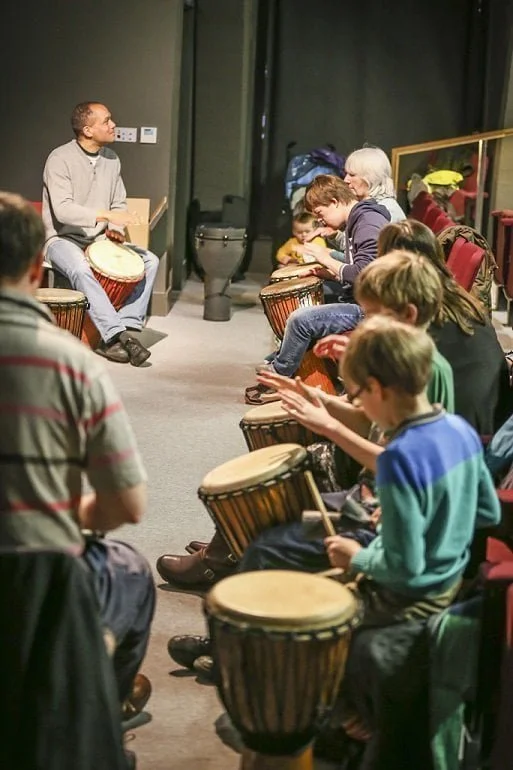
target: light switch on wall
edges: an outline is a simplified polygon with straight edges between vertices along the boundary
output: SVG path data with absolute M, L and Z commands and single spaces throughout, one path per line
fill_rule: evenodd
M 140 143 L 149 143 L 153 144 L 157 143 L 157 127 L 147 127 L 143 126 L 140 130 Z
M 122 142 L 130 142 L 137 143 L 137 127 L 121 127 L 117 126 L 115 130 L 115 141 Z

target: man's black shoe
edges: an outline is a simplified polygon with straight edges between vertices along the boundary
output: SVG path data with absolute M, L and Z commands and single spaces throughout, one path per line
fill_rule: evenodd
M 130 359 L 128 351 L 125 348 L 118 340 L 117 342 L 109 343 L 101 342 L 95 350 L 97 354 L 102 356 L 109 360 L 120 363 L 128 363 Z
M 136 367 L 140 366 L 150 357 L 151 353 L 148 349 L 143 346 L 139 340 L 124 331 L 120 336 L 120 343 L 127 353 L 131 364 Z
M 202 656 L 207 656 L 211 654 L 211 640 L 207 637 L 188 635 L 170 637 L 168 644 L 168 651 L 171 658 L 180 665 L 192 669 L 196 660 Z

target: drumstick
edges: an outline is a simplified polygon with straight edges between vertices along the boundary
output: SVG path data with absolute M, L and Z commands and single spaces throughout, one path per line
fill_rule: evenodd
M 311 471 L 305 471 L 305 475 L 307 483 L 315 503 L 316 507 L 320 512 L 322 521 L 327 534 L 330 536 L 336 535 L 336 532 L 332 522 L 329 518 L 327 511 L 312 475 Z

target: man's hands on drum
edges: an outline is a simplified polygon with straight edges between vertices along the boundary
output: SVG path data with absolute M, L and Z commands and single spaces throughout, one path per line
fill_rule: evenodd
M 131 224 L 140 224 L 140 219 L 138 215 L 123 209 L 114 209 L 107 211 L 101 211 L 97 213 L 97 221 L 106 221 L 118 227 L 124 227 Z
M 344 356 L 350 338 L 346 335 L 340 334 L 332 334 L 319 340 L 315 345 L 313 349 L 314 354 L 319 357 L 329 358 L 339 360 Z
M 346 538 L 339 535 L 326 537 L 324 541 L 330 563 L 334 567 L 338 567 L 346 570 L 350 569 L 352 557 L 359 552 L 362 548 L 361 544 L 350 538 Z
M 117 243 L 124 243 L 126 239 L 125 234 L 117 230 L 107 228 L 105 231 L 105 236 L 110 240 Z

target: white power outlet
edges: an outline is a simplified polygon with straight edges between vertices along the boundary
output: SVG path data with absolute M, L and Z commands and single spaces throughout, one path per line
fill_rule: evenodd
M 115 130 L 115 141 L 122 142 L 128 142 L 137 143 L 137 127 L 121 127 L 117 126 Z

